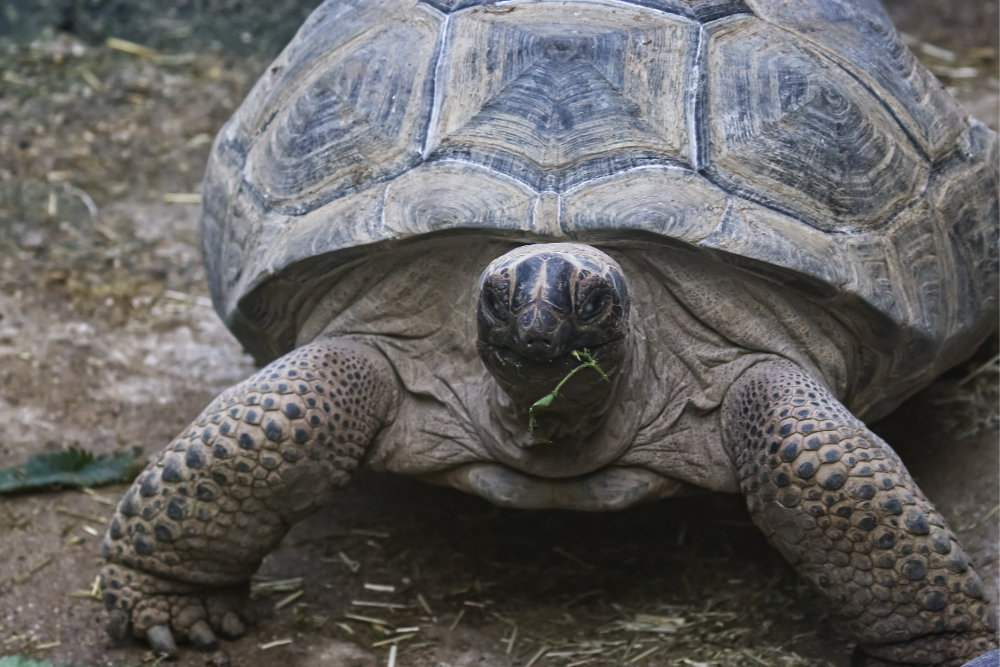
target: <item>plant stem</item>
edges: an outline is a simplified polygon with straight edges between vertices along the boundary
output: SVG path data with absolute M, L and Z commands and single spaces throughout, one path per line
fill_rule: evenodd
M 537 419 L 536 410 L 550 406 L 555 399 L 559 397 L 561 388 L 578 372 L 586 368 L 592 368 L 599 373 L 604 381 L 610 381 L 606 373 L 600 367 L 595 358 L 585 349 L 583 350 L 573 350 L 572 355 L 582 363 L 571 370 L 563 377 L 552 391 L 539 399 L 529 407 L 529 433 L 533 434 L 537 427 Z

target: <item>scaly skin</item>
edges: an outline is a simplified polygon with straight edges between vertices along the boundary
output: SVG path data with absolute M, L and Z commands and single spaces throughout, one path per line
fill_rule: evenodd
M 739 472 L 741 487 L 754 522 L 804 577 L 828 597 L 834 610 L 859 642 L 859 652 L 874 658 L 866 664 L 958 665 L 996 646 L 995 617 L 985 597 L 982 583 L 945 521 L 918 488 L 893 450 L 855 418 L 823 385 L 789 362 L 777 361 L 754 365 L 732 386 L 723 405 L 723 425 L 727 445 Z
M 108 562 L 100 576 L 103 601 L 110 612 L 109 632 L 121 638 L 131 628 L 135 636 L 148 639 L 156 651 L 175 653 L 173 634 L 206 648 L 215 644 L 215 632 L 231 637 L 244 632 L 239 615 L 248 580 L 266 554 L 274 548 L 293 523 L 320 508 L 350 478 L 395 403 L 398 383 L 388 362 L 376 351 L 357 343 L 335 339 L 306 345 L 271 363 L 245 381 L 222 393 L 145 469 L 119 503 L 101 549 Z

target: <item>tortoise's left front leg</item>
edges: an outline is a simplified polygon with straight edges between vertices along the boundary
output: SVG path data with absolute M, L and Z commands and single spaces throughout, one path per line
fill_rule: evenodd
M 777 360 L 754 365 L 732 386 L 723 404 L 723 430 L 753 521 L 799 572 L 829 598 L 835 612 L 859 641 L 859 652 L 893 664 L 926 665 L 958 665 L 996 646 L 995 617 L 984 595 L 983 585 L 946 522 L 920 491 L 893 450 L 854 416 L 821 384 L 790 362 Z

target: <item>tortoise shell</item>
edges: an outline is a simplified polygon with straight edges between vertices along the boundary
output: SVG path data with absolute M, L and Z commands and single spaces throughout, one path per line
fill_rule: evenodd
M 996 320 L 998 136 L 965 114 L 903 44 L 882 7 L 873 0 L 606 0 L 485 2 L 477 0 L 328 0 L 314 12 L 216 139 L 205 180 L 202 228 L 211 289 L 218 311 L 248 349 L 262 361 L 294 348 L 302 322 L 336 281 L 339 267 L 416 242 L 469 233 L 518 243 L 578 241 L 627 253 L 631 243 L 691 248 L 709 260 L 750 272 L 821 305 L 849 326 L 868 359 L 861 384 L 892 385 L 894 396 L 903 396 L 955 361 L 992 328 Z

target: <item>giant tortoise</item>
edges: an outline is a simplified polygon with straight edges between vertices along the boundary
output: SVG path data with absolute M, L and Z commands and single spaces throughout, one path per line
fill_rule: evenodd
M 964 113 L 904 45 L 877 0 L 328 0 L 314 12 L 217 137 L 204 180 L 202 234 L 212 297 L 221 317 L 264 368 L 216 398 L 142 473 L 120 502 L 104 541 L 101 587 L 112 634 L 145 637 L 158 651 L 176 652 L 175 638 L 206 646 L 244 631 L 230 590 L 248 579 L 293 523 L 319 508 L 363 465 L 453 486 L 507 507 L 610 510 L 702 489 L 742 493 L 757 528 L 827 599 L 858 643 L 859 661 L 952 666 L 995 648 L 995 620 L 982 583 L 946 522 L 919 490 L 894 451 L 866 426 L 965 357 L 996 328 L 998 136 Z

